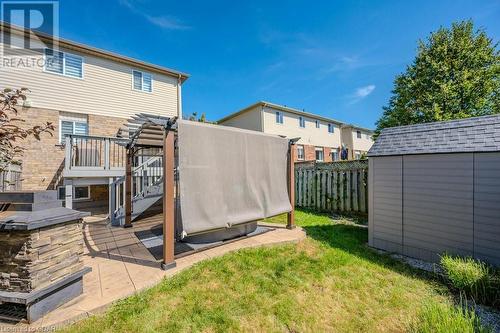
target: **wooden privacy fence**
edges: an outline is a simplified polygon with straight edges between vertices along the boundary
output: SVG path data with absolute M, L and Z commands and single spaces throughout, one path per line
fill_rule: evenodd
M 4 170 L 0 172 L 0 192 L 13 191 L 19 191 L 21 188 L 21 168 L 16 165 L 11 165 Z
M 325 163 L 295 163 L 295 192 L 296 206 L 313 209 L 319 211 L 328 212 L 351 213 L 359 213 L 366 214 L 368 211 L 368 190 L 367 186 L 368 172 L 368 160 L 356 160 L 354 161 L 331 162 Z

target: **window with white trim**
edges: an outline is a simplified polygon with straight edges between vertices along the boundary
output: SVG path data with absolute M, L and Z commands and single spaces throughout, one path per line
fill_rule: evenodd
M 317 120 L 315 122 L 315 127 L 319 129 L 320 127 L 320 122 L 321 121 Z
M 330 133 L 334 133 L 334 128 L 333 124 L 329 123 L 328 126 L 328 132 Z
M 339 150 L 336 148 L 332 148 L 331 151 L 331 155 L 332 161 L 338 161 L 339 159 Z
M 77 55 L 65 52 L 58 51 L 50 49 L 45 49 L 45 65 L 44 70 L 47 72 L 58 74 L 66 76 L 79 78 L 83 78 L 83 58 Z
M 69 115 L 61 115 L 59 119 L 59 141 L 62 145 L 65 141 L 65 137 L 72 134 L 81 135 L 88 135 L 88 126 L 87 117 L 78 115 L 73 116 Z
M 363 138 L 362 137 L 361 131 L 357 130 L 359 131 L 356 131 L 357 138 L 359 139 Z
M 73 189 L 73 199 L 74 201 L 90 199 L 90 186 L 74 186 Z M 58 189 L 58 196 L 59 200 L 65 200 L 66 192 L 65 186 L 59 186 Z
M 297 145 L 297 159 L 300 160 L 304 160 L 304 146 L 300 145 Z
M 301 116 L 299 116 L 299 125 L 301 128 L 305 128 L 305 118 Z
M 359 151 L 355 151 L 355 159 L 357 160 L 361 159 L 361 152 Z
M 324 161 L 324 153 L 323 148 L 320 147 L 316 147 L 315 149 L 315 153 L 316 161 L 320 162 Z
M 276 111 L 275 115 L 276 117 L 276 123 L 281 124 L 283 124 L 283 112 L 279 111 Z
M 133 73 L 133 89 L 136 90 L 147 92 L 152 92 L 152 75 L 149 73 L 134 70 Z

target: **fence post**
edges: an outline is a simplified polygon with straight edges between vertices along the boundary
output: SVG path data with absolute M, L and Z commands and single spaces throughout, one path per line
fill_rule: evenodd
M 175 155 L 175 147 L 174 132 L 170 130 L 166 130 L 164 134 L 163 151 L 163 234 L 163 262 L 161 266 L 163 270 L 169 269 L 175 267 L 176 265 L 174 254 L 175 238 L 174 232 L 175 224 L 175 218 L 176 214 L 175 209 L 175 185 L 174 181 Z
M 295 173 L 294 169 L 295 153 L 295 145 L 292 140 L 289 145 L 288 162 L 288 184 L 289 196 L 291 207 L 291 211 L 287 215 L 287 229 L 291 229 L 295 228 L 294 209 L 295 211 L 295 176 L 294 178 Z
M 125 198 L 124 202 L 125 210 L 125 220 L 124 227 L 126 228 L 132 226 L 131 220 L 132 214 L 132 163 L 133 153 L 131 149 L 127 149 L 126 159 L 125 186 Z

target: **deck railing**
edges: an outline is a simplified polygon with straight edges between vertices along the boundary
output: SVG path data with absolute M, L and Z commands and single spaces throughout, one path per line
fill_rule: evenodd
M 118 138 L 81 135 L 68 135 L 65 139 L 65 164 L 64 177 L 108 176 L 111 177 L 123 175 L 125 170 L 126 154 L 126 149 L 124 144 L 127 140 Z

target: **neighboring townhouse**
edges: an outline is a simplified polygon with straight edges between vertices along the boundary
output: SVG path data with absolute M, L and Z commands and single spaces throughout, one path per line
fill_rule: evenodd
M 368 151 L 374 143 L 372 136 L 373 136 L 373 131 L 369 129 L 364 128 L 349 124 L 342 126 L 342 142 L 348 149 L 348 159 L 359 159 L 366 156 Z
M 371 137 L 372 131 L 344 123 L 334 119 L 324 117 L 292 108 L 268 102 L 260 101 L 235 113 L 229 115 L 219 120 L 217 124 L 264 132 L 271 134 L 283 135 L 291 138 L 301 137 L 296 146 L 296 161 L 320 161 L 328 162 L 341 160 L 341 152 L 343 146 L 347 148 L 349 159 L 361 158 L 366 153 L 373 143 Z M 361 132 L 361 138 L 357 137 Z
M 22 188 L 31 190 L 58 189 L 61 197 L 75 201 L 108 200 L 108 186 L 115 178 L 124 174 L 124 149 L 115 142 L 117 134 L 130 117 L 141 112 L 155 115 L 170 116 L 182 116 L 181 84 L 188 78 L 187 74 L 63 39 L 57 39 L 58 49 L 43 48 L 51 37 L 39 33 L 30 36 L 32 44 L 37 43 L 42 50 L 28 54 L 10 55 L 2 54 L 3 61 L 0 65 L 0 88 L 15 88 L 25 87 L 31 90 L 20 114 L 26 121 L 26 127 L 51 122 L 56 128 L 53 136 L 43 134 L 41 142 L 31 138 L 23 143 L 27 149 L 22 160 Z M 67 162 L 68 151 L 65 147 L 66 135 L 82 135 L 94 139 L 80 139 L 80 148 L 74 148 L 71 163 L 94 167 L 95 173 L 88 175 L 76 168 L 69 170 Z M 8 32 L 13 42 L 22 45 L 23 30 L 1 23 L 3 41 Z M 84 161 L 89 155 L 94 161 Z

